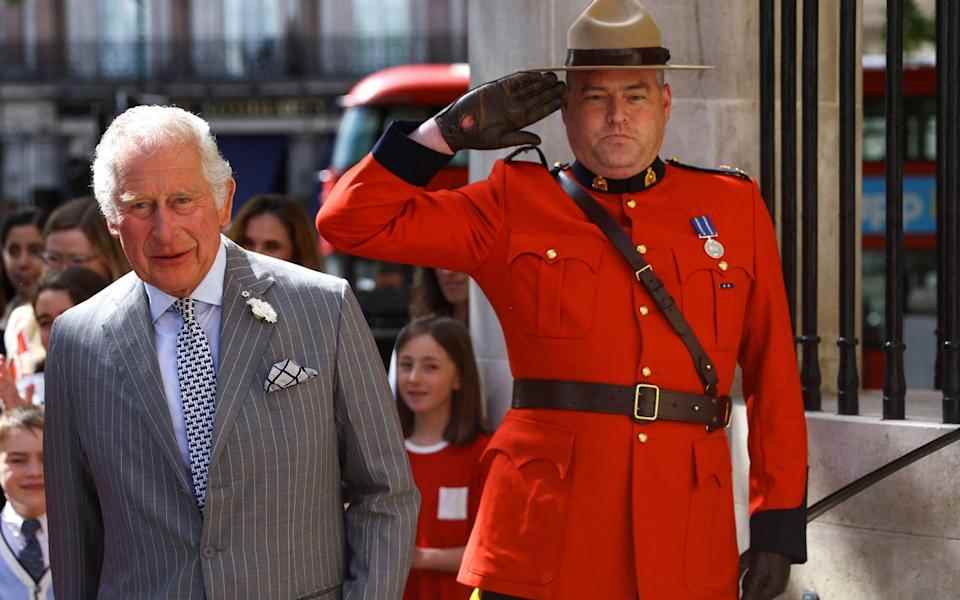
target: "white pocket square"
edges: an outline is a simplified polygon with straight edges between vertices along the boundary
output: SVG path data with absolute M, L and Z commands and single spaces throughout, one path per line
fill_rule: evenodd
M 315 369 L 307 368 L 303 367 L 291 359 L 286 359 L 273 364 L 267 377 L 264 383 L 264 388 L 267 393 L 288 388 L 299 384 L 319 374 Z

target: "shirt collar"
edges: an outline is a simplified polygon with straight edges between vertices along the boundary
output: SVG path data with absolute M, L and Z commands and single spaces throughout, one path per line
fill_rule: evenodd
M 0 520 L 6 523 L 17 532 L 21 531 L 22 525 L 25 520 L 13 507 L 12 503 L 8 501 L 5 505 L 0 513 Z M 40 522 L 41 527 L 39 533 L 45 533 L 47 530 L 47 516 L 44 514 L 37 518 Z
M 195 300 L 211 305 L 218 306 L 222 305 L 224 279 L 226 268 L 226 246 L 221 236 L 220 246 L 213 263 L 205 276 L 189 296 Z M 161 316 L 169 310 L 177 298 L 162 291 L 148 283 L 144 282 L 149 303 L 152 321 L 155 323 Z
M 588 169 L 578 161 L 573 163 L 570 171 L 581 185 L 593 191 L 611 193 L 632 193 L 644 191 L 654 186 L 662 180 L 666 171 L 664 163 L 658 156 L 651 165 L 634 176 L 624 179 L 610 179 L 597 175 Z

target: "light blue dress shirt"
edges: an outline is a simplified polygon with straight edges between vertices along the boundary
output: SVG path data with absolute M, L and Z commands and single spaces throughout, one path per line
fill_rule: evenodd
M 180 395 L 176 356 L 176 338 L 183 324 L 183 319 L 172 305 L 177 299 L 149 284 L 145 283 L 152 321 L 154 325 L 157 356 L 174 432 L 184 463 L 188 469 L 190 465 L 185 425 Z M 190 295 L 195 301 L 195 315 L 210 344 L 215 374 L 219 373 L 219 344 L 224 278 L 226 267 L 226 247 L 221 239 L 221 245 L 212 266 L 200 283 Z

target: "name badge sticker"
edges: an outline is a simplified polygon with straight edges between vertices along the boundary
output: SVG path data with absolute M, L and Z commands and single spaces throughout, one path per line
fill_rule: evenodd
M 438 520 L 466 520 L 468 516 L 467 511 L 468 487 L 440 487 L 438 498 L 438 511 L 437 516 Z

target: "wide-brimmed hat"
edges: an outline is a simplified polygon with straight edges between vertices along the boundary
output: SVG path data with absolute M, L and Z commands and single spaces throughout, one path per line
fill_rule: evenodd
M 671 54 L 662 44 L 661 32 L 652 15 L 639 0 L 593 0 L 583 13 L 575 20 L 568 31 L 566 63 L 562 66 L 528 69 L 532 71 L 557 71 L 625 69 L 694 70 L 711 69 L 713 66 L 667 64 Z

